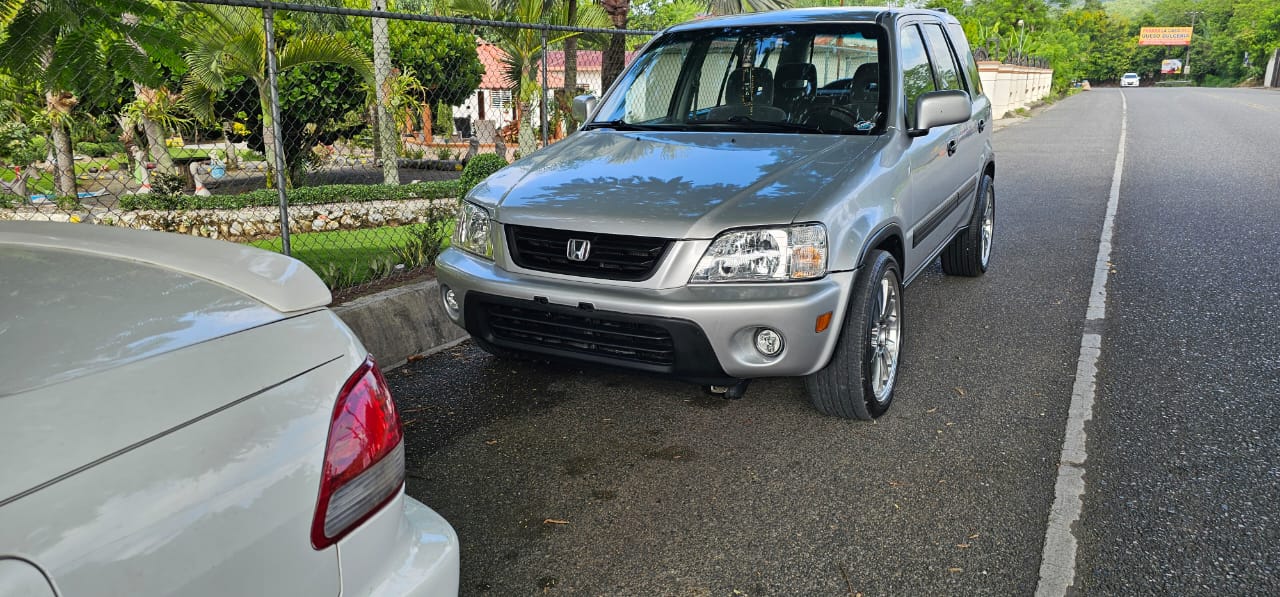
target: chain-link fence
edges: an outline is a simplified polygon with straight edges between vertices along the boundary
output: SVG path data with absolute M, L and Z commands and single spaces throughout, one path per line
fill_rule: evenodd
M 0 142 L 0 220 L 55 221 L 163 230 L 249 244 L 297 256 L 323 277 L 339 299 L 397 278 L 423 273 L 448 239 L 457 197 L 498 165 L 526 155 L 574 130 L 569 104 L 573 95 L 602 91 L 649 32 L 611 30 L 597 5 L 585 2 L 574 16 L 535 0 L 402 0 L 388 12 L 385 0 L 355 9 L 351 3 L 291 4 L 246 0 L 198 0 L 158 3 L 141 0 L 53 0 L 5 3 L 0 51 Z

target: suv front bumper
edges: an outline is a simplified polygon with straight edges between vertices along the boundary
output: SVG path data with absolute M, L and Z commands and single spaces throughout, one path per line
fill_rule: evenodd
M 485 343 L 500 347 L 669 375 L 703 384 L 761 377 L 806 375 L 824 367 L 833 352 L 855 271 L 834 272 L 819 280 L 800 282 L 688 285 L 663 290 L 597 282 L 563 276 L 538 276 L 507 271 L 488 261 L 451 248 L 440 256 L 436 264 L 442 292 L 453 291 L 457 307 L 445 309 L 454 322 Z M 766 356 L 755 349 L 755 335 L 762 327 L 774 330 L 783 337 L 783 349 L 776 356 Z M 830 325 L 821 332 L 815 330 L 819 317 L 831 313 Z

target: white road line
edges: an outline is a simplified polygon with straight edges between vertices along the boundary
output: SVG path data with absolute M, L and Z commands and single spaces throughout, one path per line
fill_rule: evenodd
M 1074 583 L 1077 548 L 1077 540 L 1072 527 L 1079 521 L 1086 485 L 1084 480 L 1087 442 L 1084 426 L 1091 419 L 1096 387 L 1097 363 L 1101 353 L 1102 336 L 1098 325 L 1106 316 L 1106 284 L 1110 271 L 1114 216 L 1117 211 L 1124 160 L 1127 131 L 1127 101 L 1122 91 L 1122 116 L 1119 143 L 1105 217 L 1099 243 L 1093 280 L 1079 356 L 1055 487 L 1055 494 L 1046 532 L 1036 597 L 1062 597 Z

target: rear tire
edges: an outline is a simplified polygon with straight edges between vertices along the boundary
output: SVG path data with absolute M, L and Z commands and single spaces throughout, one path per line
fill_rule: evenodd
M 975 277 L 983 275 L 988 268 L 994 231 L 995 213 L 994 181 L 990 175 L 984 174 L 979 183 L 974 209 L 967 227 L 951 241 L 941 254 L 942 268 L 945 274 Z
M 869 420 L 880 416 L 887 412 L 892 402 L 902 342 L 902 285 L 899 265 L 890 253 L 877 250 L 869 254 L 865 265 L 857 275 L 834 353 L 826 367 L 804 378 L 812 405 L 819 411 L 831 416 Z

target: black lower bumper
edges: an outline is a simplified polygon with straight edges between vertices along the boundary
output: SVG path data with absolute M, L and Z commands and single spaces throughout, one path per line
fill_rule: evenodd
M 699 326 L 688 320 L 635 315 L 596 310 L 589 304 L 574 306 L 558 305 L 539 300 L 527 301 L 469 291 L 465 304 L 465 326 L 471 335 L 495 347 L 670 376 L 705 385 L 726 385 L 739 381 L 724 373 L 706 336 Z

